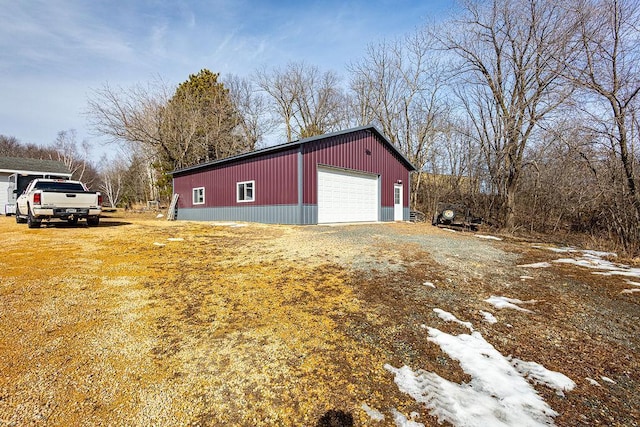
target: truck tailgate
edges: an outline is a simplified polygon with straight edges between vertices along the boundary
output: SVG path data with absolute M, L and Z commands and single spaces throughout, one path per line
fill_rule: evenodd
M 98 201 L 98 197 L 96 193 L 88 192 L 90 193 L 80 193 L 48 192 L 41 192 L 41 203 L 42 207 L 53 206 L 60 208 L 88 208 L 97 206 Z

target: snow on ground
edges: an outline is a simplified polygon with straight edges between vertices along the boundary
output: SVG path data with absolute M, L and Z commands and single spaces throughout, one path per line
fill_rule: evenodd
M 548 262 L 537 262 L 539 263 L 526 264 L 522 265 L 518 265 L 518 267 L 525 268 L 547 268 L 551 266 L 552 265 Z
M 589 377 L 584 378 L 592 385 L 599 387 L 601 387 L 601 385 L 595 380 Z
M 606 252 L 590 250 L 583 250 L 572 247 L 559 247 L 561 248 L 539 245 L 533 245 L 532 247 L 540 249 L 545 249 L 557 253 L 580 253 L 589 255 L 600 258 L 607 257 L 617 257 L 617 254 L 610 252 Z
M 530 280 L 534 279 L 534 277 L 525 275 L 520 276 L 521 281 Z
M 636 268 L 623 264 L 613 262 L 604 258 L 613 258 L 617 257 L 616 253 L 590 250 L 582 250 L 570 247 L 558 248 L 534 245 L 533 248 L 546 249 L 556 253 L 564 253 L 574 255 L 570 258 L 562 258 L 551 261 L 554 263 L 569 264 L 601 271 L 595 271 L 593 274 L 608 276 L 618 275 L 622 276 L 640 278 L 640 268 Z M 522 265 L 518 267 L 531 268 L 537 268 L 548 267 L 551 265 L 545 261 L 538 263 Z
M 543 384 L 559 391 L 567 391 L 575 387 L 575 383 L 562 374 L 547 369 L 539 364 L 505 357 L 499 352 L 476 331 L 469 334 L 451 335 L 434 328 L 427 328 L 429 335 L 427 339 L 439 345 L 442 350 L 459 363 L 464 372 L 471 376 L 471 382 L 459 384 L 449 381 L 432 372 L 419 369 L 414 371 L 408 366 L 397 368 L 387 364 L 383 367 L 394 374 L 394 380 L 400 390 L 426 406 L 431 414 L 441 423 L 446 421 L 456 426 L 546 426 L 553 425 L 553 417 L 558 415 L 539 395 L 527 379 L 535 384 Z M 407 424 L 408 420 L 395 410 L 394 419 L 397 426 L 420 426 L 420 423 Z M 448 313 L 456 323 L 464 323 Z
M 475 234 L 475 237 L 483 239 L 491 240 L 502 241 L 503 239 L 498 237 L 489 235 L 485 235 Z
M 569 391 L 575 388 L 576 384 L 569 378 L 561 373 L 548 370 L 541 365 L 535 362 L 528 362 L 513 358 L 510 362 L 519 373 L 535 384 L 542 384 L 556 391 L 557 394 L 564 396 L 563 390 Z
M 167 238 L 168 241 L 175 242 L 184 241 L 184 239 L 182 238 Z
M 452 322 L 460 324 L 466 327 L 471 331 L 473 331 L 472 323 L 468 322 L 464 322 L 459 320 L 456 316 L 451 313 L 445 311 L 438 308 L 434 308 L 433 311 L 438 314 L 438 317 L 447 322 Z
M 605 376 L 601 376 L 601 378 L 602 380 L 611 384 L 617 384 L 616 381 L 615 381 L 610 378 Z
M 361 407 L 373 421 L 383 421 L 385 418 L 383 414 L 379 411 L 370 407 L 365 403 L 363 403 Z
M 401 413 L 394 408 L 392 410 L 394 421 L 397 427 L 425 427 L 423 423 L 416 422 L 406 417 Z
M 604 259 L 597 255 L 592 251 L 584 251 L 581 256 L 570 258 L 563 258 L 552 261 L 558 263 L 572 264 L 577 266 L 599 270 L 604 270 L 595 272 L 593 274 L 608 276 L 618 275 L 630 277 L 640 278 L 640 268 L 634 268 L 624 264 L 617 263 Z
M 517 299 L 509 298 L 501 296 L 492 296 L 484 301 L 489 303 L 498 309 L 507 308 L 525 312 L 532 313 L 532 311 L 518 306 L 517 304 L 532 304 L 537 302 L 536 300 L 524 301 Z
M 429 281 L 426 281 L 422 284 L 425 286 L 430 287 L 435 289 L 435 287 L 434 283 L 433 283 Z
M 480 310 L 481 315 L 482 313 L 483 319 L 484 321 L 490 324 L 494 324 L 497 323 L 497 320 L 493 314 L 489 312 L 487 312 Z

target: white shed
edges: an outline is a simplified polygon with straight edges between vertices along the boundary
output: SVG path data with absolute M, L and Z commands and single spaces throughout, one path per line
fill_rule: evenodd
M 22 192 L 31 180 L 37 178 L 53 178 L 70 179 L 72 174 L 62 161 L 7 157 L 0 157 L 0 214 L 8 215 L 14 213 L 16 196 L 13 190 L 17 189 L 18 193 Z

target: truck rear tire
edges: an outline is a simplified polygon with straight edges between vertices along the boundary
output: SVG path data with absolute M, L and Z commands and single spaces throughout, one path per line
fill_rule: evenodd
M 98 217 L 88 217 L 87 220 L 87 225 L 90 226 L 98 226 L 100 218 Z
M 41 224 L 41 221 L 34 218 L 30 210 L 29 211 L 27 217 L 27 222 L 28 228 L 40 228 Z

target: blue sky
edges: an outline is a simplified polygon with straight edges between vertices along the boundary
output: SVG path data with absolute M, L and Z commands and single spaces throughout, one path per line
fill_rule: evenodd
M 105 85 L 127 87 L 161 78 L 170 83 L 180 83 L 204 67 L 218 73 L 248 76 L 258 68 L 283 66 L 292 61 L 301 61 L 345 75 L 345 65 L 362 57 L 368 44 L 409 33 L 427 21 L 443 19 L 449 12 L 454 0 L 271 1 L 225 0 L 196 1 L 0 0 L 0 134 L 17 137 L 20 141 L 50 145 L 60 130 L 76 129 L 79 141 L 86 140 L 97 147 L 99 139 L 90 134 L 84 113 L 91 91 Z

